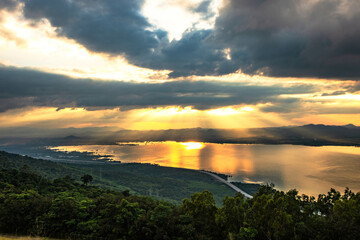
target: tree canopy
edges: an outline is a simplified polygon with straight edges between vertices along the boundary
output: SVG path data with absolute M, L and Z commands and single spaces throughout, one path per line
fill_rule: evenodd
M 86 185 L 91 182 L 93 181 L 93 177 L 91 175 L 87 174 L 86 174 L 81 177 L 81 181 L 82 181 L 84 185 Z
M 177 205 L 143 196 L 132 195 L 127 191 L 121 192 L 102 189 L 98 187 L 81 184 L 68 176 L 53 180 L 49 180 L 28 171 L 9 169 L 1 169 L 0 174 L 0 234 L 6 234 L 29 235 L 73 239 L 85 238 L 102 239 L 223 239 L 354 239 L 360 239 L 360 193 L 354 193 L 346 188 L 344 194 L 332 189 L 326 194 L 321 194 L 317 198 L 305 195 L 299 195 L 295 189 L 287 192 L 278 191 L 271 186 L 262 186 L 252 199 L 246 199 L 239 193 L 225 198 L 221 207 L 216 206 L 212 193 L 208 191 L 194 193 L 190 199 L 184 199 L 181 205 Z

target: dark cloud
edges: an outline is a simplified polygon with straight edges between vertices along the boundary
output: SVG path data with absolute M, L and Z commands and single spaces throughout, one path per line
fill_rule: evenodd
M 194 75 L 218 75 L 231 73 L 239 69 L 248 74 L 262 73 L 269 76 L 286 77 L 312 77 L 350 79 L 360 80 L 360 0 L 226 0 L 213 30 L 203 30 L 189 29 L 179 41 L 169 41 L 166 32 L 154 28 L 141 14 L 142 0 L 79 0 L 75 1 L 65 0 L 17 0 L 24 3 L 24 16 L 36 22 L 43 18 L 48 19 L 57 29 L 59 35 L 74 39 L 90 50 L 115 55 L 123 55 L 132 63 L 142 67 L 173 70 L 171 77 Z M 191 11 L 203 14 L 204 18 L 208 17 L 210 1 L 204 0 Z M 16 0 L 6 0 L 3 5 L 10 5 Z M 231 60 L 225 53 L 224 49 L 230 49 Z
M 132 61 L 139 65 L 154 69 L 169 69 L 174 71 L 168 76 L 175 77 L 193 75 L 217 75 L 232 72 L 236 70 L 236 66 L 230 61 L 225 58 L 225 54 L 222 50 L 216 49 L 216 45 L 212 41 L 211 30 L 200 30 L 196 31 L 189 31 L 184 33 L 182 39 L 167 44 L 156 53 L 146 58 L 136 59 Z
M 360 91 L 360 83 L 358 83 L 352 86 L 349 86 L 348 89 L 349 92 L 354 93 L 359 93 Z
M 307 93 L 315 91 L 311 85 L 299 85 L 291 87 L 283 87 L 278 85 L 270 86 L 263 86 L 245 85 L 238 83 L 232 83 L 201 81 L 178 81 L 162 83 L 142 83 L 111 81 L 99 81 L 88 79 L 73 79 L 65 76 L 40 72 L 32 70 L 6 67 L 0 67 L 0 111 L 29 106 L 48 106 L 60 108 L 69 107 L 84 107 L 89 109 L 110 108 L 114 108 L 118 107 L 126 109 L 175 105 L 180 106 L 192 106 L 197 109 L 207 109 L 231 105 L 248 104 L 282 101 L 278 99 L 278 95 L 283 94 L 290 94 Z
M 218 42 L 232 49 L 232 58 L 245 73 L 253 74 L 259 71 L 272 76 L 320 77 L 329 78 L 339 78 L 360 79 L 360 53 L 359 49 L 360 35 L 360 0 L 322 0 L 318 1 L 302 0 L 229 0 L 226 5 L 221 11 L 216 23 L 214 34 Z
M 0 3 L 0 10 L 4 10 L 11 11 L 15 10 L 18 5 L 18 4 L 17 0 L 1 0 Z
M 346 93 L 346 91 L 333 91 L 335 92 L 328 93 L 324 93 L 320 96 L 335 96 L 342 95 Z
M 201 2 L 196 6 L 189 9 L 189 10 L 196 13 L 200 13 L 202 19 L 207 19 L 211 18 L 215 16 L 215 13 L 210 8 L 212 1 L 213 0 L 205 0 Z
M 275 102 L 275 104 L 262 107 L 259 109 L 263 112 L 267 112 L 284 113 L 288 113 L 299 112 L 304 111 L 304 107 L 302 102 L 300 99 L 294 98 L 288 98 L 286 99 L 277 99 L 279 100 Z
M 207 14 L 209 12 L 209 8 L 211 3 L 211 0 L 206 0 L 201 2 L 200 2 L 198 6 L 194 7 L 192 10 L 195 12 Z
M 106 53 L 112 55 L 124 55 L 130 62 L 139 66 L 155 69 L 168 69 L 174 71 L 169 75 L 172 77 L 192 75 L 214 75 L 231 72 L 237 70 L 226 61 L 224 53 L 208 41 L 212 31 L 203 30 L 195 31 L 190 30 L 184 34 L 182 40 L 168 42 L 167 33 L 161 30 L 148 30 L 151 26 L 144 17 L 140 13 L 142 1 L 133 1 L 123 0 L 119 1 L 109 0 L 79 0 L 75 1 L 59 0 L 50 1 L 46 0 L 26 0 L 24 6 L 24 15 L 29 19 L 37 21 L 43 18 L 47 18 L 53 26 L 57 27 L 58 34 L 73 39 L 82 44 L 89 49 L 93 51 Z M 210 1 L 206 1 L 199 5 L 195 11 L 204 11 L 209 7 Z
M 74 39 L 88 48 L 93 51 L 109 53 L 113 55 L 118 54 L 123 54 L 129 57 L 139 57 L 150 54 L 152 50 L 158 48 L 159 42 L 159 38 L 165 34 L 148 30 L 151 26 L 147 21 L 140 13 L 140 10 L 143 0 L 134 0 L 130 1 L 126 0 L 78 0 L 74 1 L 62 0 L 28 0 L 24 2 L 24 14 L 28 19 L 39 20 L 43 18 L 47 18 L 53 26 L 58 27 L 58 34 L 64 36 Z

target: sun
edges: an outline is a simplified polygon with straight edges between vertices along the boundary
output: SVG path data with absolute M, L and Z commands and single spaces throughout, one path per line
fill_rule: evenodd
M 187 150 L 189 150 L 202 149 L 204 146 L 204 144 L 199 142 L 183 142 L 181 143 L 180 144 L 186 147 L 184 148 Z

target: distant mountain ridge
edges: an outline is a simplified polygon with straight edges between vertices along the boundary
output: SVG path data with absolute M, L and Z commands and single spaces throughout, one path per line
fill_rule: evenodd
M 209 129 L 203 128 L 181 129 L 158 130 L 146 131 L 140 131 L 126 130 L 118 131 L 113 139 L 118 142 L 127 141 L 194 141 L 220 143 L 271 144 L 287 144 L 310 145 L 349 145 L 360 146 L 360 127 L 351 124 L 343 126 L 338 126 L 320 125 L 308 124 L 310 125 L 285 127 L 256 128 L 244 129 Z
M 107 145 L 116 144 L 120 142 L 166 141 L 176 141 L 180 142 L 191 141 L 218 143 L 260 144 L 285 144 L 308 145 L 314 146 L 327 145 L 360 146 L 360 127 L 351 124 L 340 126 L 317 124 L 310 124 L 302 126 L 270 127 L 266 128 L 232 129 L 191 128 L 185 129 L 149 130 L 144 131 L 138 130 L 122 130 L 93 135 L 84 133 L 80 134 L 74 134 L 63 137 L 35 138 L 27 138 L 27 140 L 22 138 L 4 138 L 0 139 L 0 144 L 4 144 L 7 142 L 24 142 L 24 144 L 33 144 L 37 145 L 43 143 L 49 145 L 71 145 L 92 144 Z

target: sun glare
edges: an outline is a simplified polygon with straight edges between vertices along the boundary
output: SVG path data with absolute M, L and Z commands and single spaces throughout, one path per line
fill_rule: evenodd
M 183 143 L 179 143 L 184 146 L 186 150 L 195 150 L 202 149 L 204 146 L 204 144 L 199 142 L 181 142 Z
M 214 26 L 216 17 L 218 14 L 219 9 L 222 4 L 222 0 L 210 0 L 209 11 L 214 15 L 211 17 L 205 17 L 200 13 L 193 10 L 203 2 L 200 0 L 185 0 L 181 1 L 155 0 L 145 0 L 142 11 L 143 15 L 147 17 L 151 24 L 158 28 L 164 29 L 168 34 L 169 40 L 177 40 L 181 39 L 183 33 L 188 29 L 196 28 L 197 29 L 210 29 Z

